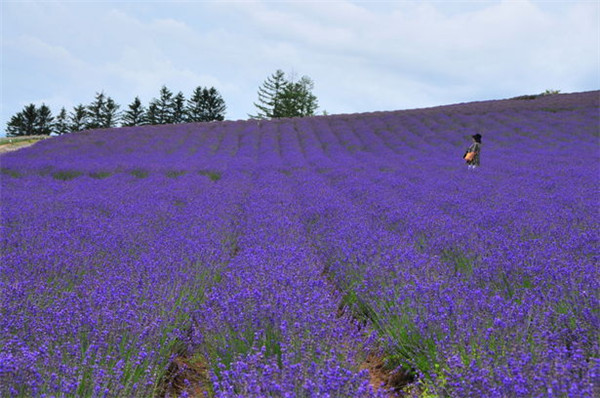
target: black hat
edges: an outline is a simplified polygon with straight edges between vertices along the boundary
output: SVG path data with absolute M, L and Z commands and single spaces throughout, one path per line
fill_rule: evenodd
M 481 139 L 483 137 L 478 133 L 474 135 L 472 135 L 472 137 L 476 142 L 481 143 Z

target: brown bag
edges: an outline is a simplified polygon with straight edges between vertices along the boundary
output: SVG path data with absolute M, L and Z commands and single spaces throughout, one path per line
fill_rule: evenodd
M 476 152 L 468 152 L 464 157 L 464 159 L 468 162 L 473 160 L 476 154 Z

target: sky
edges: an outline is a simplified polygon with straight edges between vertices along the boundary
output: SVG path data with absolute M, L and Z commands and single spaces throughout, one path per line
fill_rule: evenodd
M 226 120 L 246 119 L 256 112 L 257 90 L 279 68 L 290 78 L 311 77 L 319 105 L 317 114 L 334 114 L 411 109 L 465 102 L 507 98 L 553 90 L 568 93 L 600 89 L 600 0 L 540 1 L 531 0 L 433 1 L 424 0 L 378 1 L 321 0 L 317 1 L 18 1 L 0 0 L 1 28 L 1 89 L 0 136 L 11 117 L 30 103 L 48 105 L 55 116 L 63 106 L 70 112 L 75 105 L 91 103 L 98 92 L 104 92 L 125 109 L 137 95 L 145 106 L 158 95 L 163 84 L 174 93 L 181 91 L 188 99 L 196 87 L 215 87 L 226 101 Z

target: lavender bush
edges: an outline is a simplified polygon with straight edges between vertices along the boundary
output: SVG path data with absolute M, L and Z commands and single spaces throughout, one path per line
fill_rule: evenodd
M 599 212 L 599 92 L 543 96 L 531 101 L 491 101 L 417 110 L 262 121 L 245 121 L 96 130 L 54 138 L 1 157 L 0 396 L 132 396 L 299 397 L 384 396 L 404 388 L 414 395 L 464 397 L 597 396 L 600 392 Z M 483 135 L 482 167 L 468 171 L 460 157 L 475 132 Z M 372 355 L 383 359 L 383 372 L 404 376 L 379 388 L 364 364 Z

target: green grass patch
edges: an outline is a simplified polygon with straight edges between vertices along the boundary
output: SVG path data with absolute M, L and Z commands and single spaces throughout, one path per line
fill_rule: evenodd
M 14 178 L 18 178 L 22 176 L 22 174 L 18 171 L 11 169 L 4 168 L 0 168 L 0 174 L 4 176 L 9 176 Z
M 187 203 L 186 201 L 177 199 L 178 200 L 175 200 L 173 204 L 177 207 L 184 207 Z
M 4 137 L 0 138 L 0 145 L 13 144 L 17 145 L 35 143 L 35 142 L 49 138 L 49 136 L 22 136 L 18 137 Z
M 345 307 L 351 310 L 355 318 L 362 322 L 371 322 L 376 323 L 378 318 L 376 312 L 369 303 L 364 300 L 356 291 L 352 286 L 345 290 L 341 300 L 340 306 L 343 308 Z
M 166 172 L 166 176 L 170 178 L 176 178 L 186 174 L 187 172 L 188 171 L 178 170 L 171 170 Z
M 141 169 L 133 169 L 135 170 L 131 170 L 130 173 L 131 175 L 137 178 L 145 178 L 149 175 L 148 171 Z
M 406 374 L 416 378 L 418 371 L 429 378 L 437 362 L 437 347 L 434 340 L 430 336 L 422 334 L 412 320 L 412 315 L 407 311 L 403 311 L 396 308 L 392 312 L 381 318 L 374 325 L 381 335 L 385 336 L 391 343 L 387 350 L 384 365 L 387 370 L 392 370 L 400 367 L 405 370 Z
M 261 328 L 249 325 L 244 328 L 236 328 L 229 326 L 225 331 L 207 336 L 204 347 L 208 354 L 210 366 L 214 373 L 218 378 L 222 378 L 222 374 L 223 370 L 231 370 L 231 364 L 238 358 L 246 356 L 262 350 L 266 358 L 271 358 L 275 357 L 280 368 L 283 366 L 282 359 L 282 334 L 279 328 L 268 322 Z
M 539 109 L 542 111 L 552 113 L 556 113 L 568 111 L 572 111 L 574 109 L 568 108 L 564 108 L 556 107 L 558 108 L 548 107 L 547 107 Z
M 201 170 L 200 169 L 199 174 L 206 176 L 212 181 L 217 181 L 221 179 L 222 177 L 222 175 L 220 171 L 208 170 Z
M 110 172 L 104 171 L 100 171 L 98 172 L 90 172 L 89 175 L 92 178 L 99 179 L 103 179 L 108 177 L 112 175 L 112 173 Z
M 450 248 L 442 251 L 441 256 L 441 260 L 445 263 L 452 267 L 455 275 L 460 274 L 464 276 L 472 276 L 474 269 L 474 259 L 470 256 L 466 254 L 459 249 L 455 248 Z
M 60 171 L 54 172 L 52 173 L 52 177 L 57 180 L 65 181 L 69 181 L 74 179 L 84 174 L 80 171 L 70 170 L 62 170 Z

